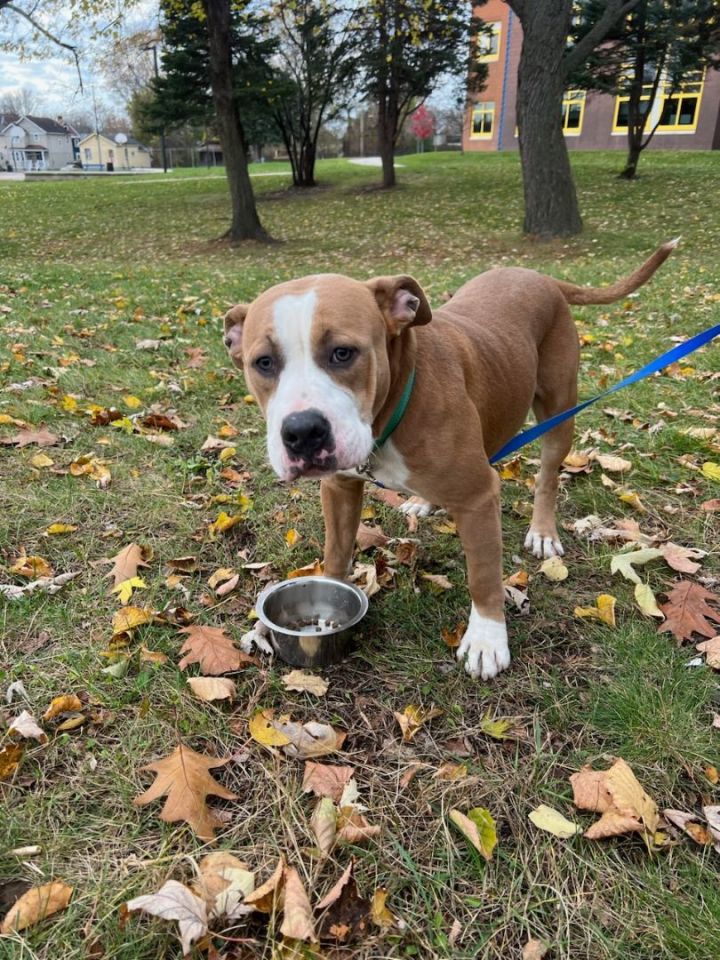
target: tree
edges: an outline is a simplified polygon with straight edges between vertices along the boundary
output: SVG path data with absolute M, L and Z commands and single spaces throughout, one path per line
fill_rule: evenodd
M 573 0 L 506 0 L 522 24 L 523 41 L 518 72 L 517 115 L 525 207 L 524 232 L 539 239 L 576 234 L 583 228 L 567 149 L 562 130 L 562 99 L 570 77 L 577 68 L 607 36 L 616 23 L 636 6 L 640 0 L 604 0 L 600 17 L 568 48 L 567 41 L 571 31 Z
M 0 99 L 0 113 L 16 114 L 20 116 L 32 115 L 42 108 L 41 103 L 41 99 L 33 89 L 21 87 L 5 92 Z
M 435 119 L 433 115 L 423 103 L 410 115 L 410 128 L 412 133 L 418 142 L 422 143 L 432 137 L 435 131 Z
M 715 18 L 719 12 L 717 0 L 641 0 L 632 12 L 616 24 L 604 43 L 575 72 L 571 80 L 573 86 L 615 94 L 624 98 L 628 135 L 628 154 L 620 177 L 631 180 L 635 177 L 641 153 L 647 148 L 659 126 L 681 110 L 683 100 L 689 103 L 692 97 L 677 97 L 682 85 L 706 68 L 720 68 L 720 28 Z M 584 33 L 600 17 L 604 4 L 597 0 L 584 0 L 578 5 L 575 32 Z M 659 110 L 653 110 L 659 96 L 663 99 Z
M 294 185 L 302 187 L 314 186 L 318 138 L 323 125 L 337 118 L 346 107 L 354 91 L 352 79 L 358 68 L 354 13 L 332 0 L 280 0 L 275 4 L 273 33 L 278 39 L 278 58 L 279 70 L 268 96 L 290 160 Z
M 486 67 L 469 57 L 470 42 L 475 30 L 475 21 L 471 14 L 471 5 L 465 0 L 367 0 L 360 14 L 361 59 L 364 69 L 363 92 L 378 105 L 378 134 L 383 174 L 383 187 L 393 187 L 396 183 L 394 157 L 398 136 L 408 114 L 426 99 L 439 79 L 445 74 L 463 72 L 467 75 L 469 89 L 479 89 L 486 77 Z

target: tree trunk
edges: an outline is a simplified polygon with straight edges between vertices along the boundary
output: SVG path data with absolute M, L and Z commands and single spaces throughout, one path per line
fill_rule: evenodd
M 298 186 L 305 187 L 312 187 L 316 185 L 314 174 L 316 155 L 315 143 L 310 142 L 304 142 L 301 147 L 299 169 Z
M 378 107 L 378 142 L 382 165 L 382 188 L 393 188 L 397 183 L 394 163 L 395 143 L 397 131 L 392 104 L 388 102 L 389 97 L 381 97 Z
M 246 144 L 240 117 L 233 91 L 230 33 L 230 0 L 203 0 L 207 21 L 209 48 L 209 77 L 219 125 L 221 142 L 232 203 L 232 220 L 227 236 L 232 243 L 248 239 L 266 241 L 270 238 L 260 223 L 248 170 Z
M 572 235 L 582 231 L 582 223 L 568 153 L 562 130 L 562 101 L 565 81 L 562 60 L 568 31 L 570 3 L 565 0 L 552 0 L 542 3 L 529 3 L 522 19 L 523 42 L 518 72 L 518 93 L 517 110 L 525 205 L 524 233 L 540 238 Z

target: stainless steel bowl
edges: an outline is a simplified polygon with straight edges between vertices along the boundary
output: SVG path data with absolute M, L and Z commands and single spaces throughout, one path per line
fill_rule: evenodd
M 338 662 L 348 653 L 352 645 L 354 629 L 367 612 L 368 600 L 364 593 L 353 584 L 321 576 L 311 576 L 282 581 L 269 587 L 258 596 L 255 607 L 259 619 L 269 630 L 271 642 L 278 656 L 289 664 L 305 667 L 316 667 Z

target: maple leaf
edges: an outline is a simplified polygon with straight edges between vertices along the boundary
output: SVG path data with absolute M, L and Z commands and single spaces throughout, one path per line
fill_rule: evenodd
M 53 882 L 30 888 L 11 907 L 0 926 L 0 934 L 7 935 L 15 931 L 21 931 L 35 924 L 53 914 L 65 909 L 69 903 L 74 889 L 61 881 L 51 881 Z
M 251 656 L 245 654 L 234 646 L 232 638 L 227 635 L 222 628 L 195 625 L 191 625 L 178 631 L 188 636 L 179 653 L 186 655 L 178 662 L 181 670 L 193 663 L 198 663 L 204 674 L 217 675 L 238 670 L 243 663 L 252 663 L 256 662 Z
M 221 759 L 202 755 L 181 743 L 170 755 L 140 768 L 141 771 L 151 770 L 157 774 L 156 780 L 150 788 L 132 801 L 136 805 L 141 806 L 168 795 L 160 816 L 165 822 L 186 821 L 202 840 L 213 840 L 215 828 L 221 826 L 221 822 L 207 805 L 207 796 L 212 795 L 231 800 L 237 799 L 235 795 L 215 781 L 208 771 L 226 764 L 230 758 Z
M 188 888 L 175 880 L 168 880 L 156 893 L 137 897 L 126 903 L 126 909 L 130 912 L 141 910 L 152 915 L 165 919 L 178 921 L 184 956 L 189 954 L 193 943 L 205 935 L 208 931 L 206 904 Z
M 135 579 L 139 566 L 148 567 L 148 562 L 152 557 L 152 551 L 147 547 L 134 543 L 130 543 L 108 561 L 113 563 L 113 567 L 107 576 L 113 578 L 115 587 L 128 580 Z
M 708 638 L 714 637 L 718 630 L 709 621 L 720 623 L 720 610 L 709 607 L 708 602 L 719 602 L 720 598 L 700 585 L 686 580 L 680 580 L 667 595 L 669 600 L 660 607 L 667 620 L 658 628 L 658 632 L 670 631 L 680 643 L 691 638 L 693 633 L 696 632 Z

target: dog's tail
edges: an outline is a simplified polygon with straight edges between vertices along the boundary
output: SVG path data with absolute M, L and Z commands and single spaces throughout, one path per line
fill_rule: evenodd
M 649 280 L 657 270 L 670 255 L 676 247 L 680 239 L 679 237 L 662 245 L 633 273 L 609 286 L 598 288 L 580 286 L 559 280 L 555 280 L 567 302 L 572 305 L 609 304 L 616 301 L 635 291 Z

